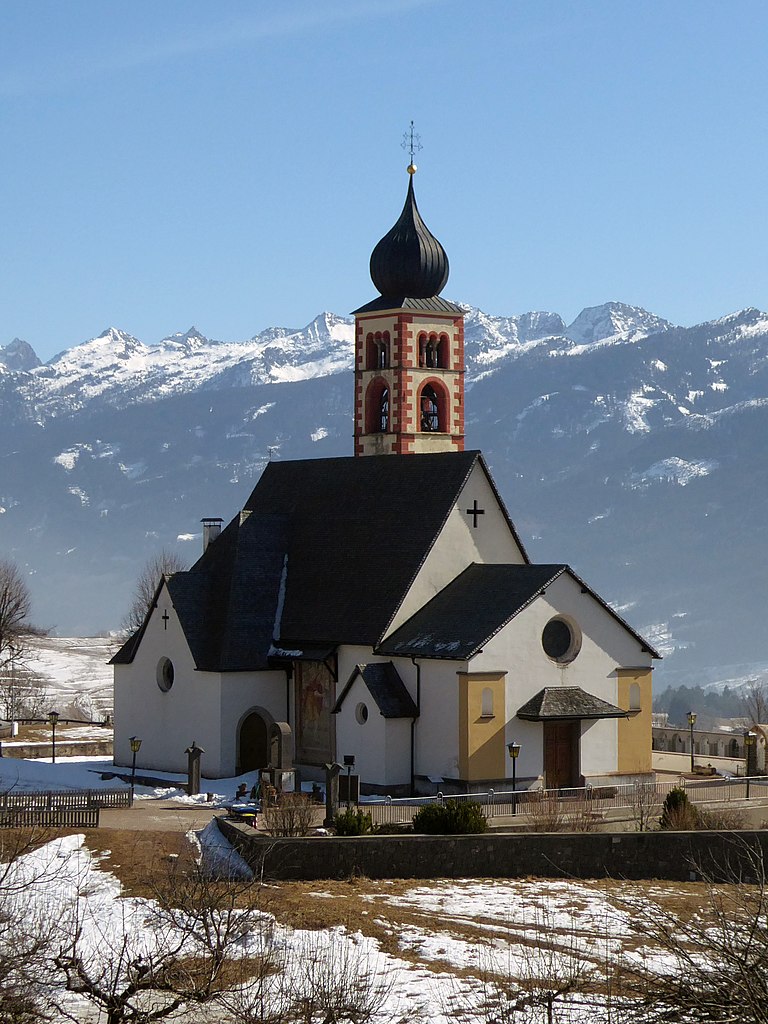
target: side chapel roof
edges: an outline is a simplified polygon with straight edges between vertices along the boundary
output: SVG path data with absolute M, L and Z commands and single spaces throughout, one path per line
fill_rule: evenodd
M 348 681 L 332 709 L 333 714 L 339 713 L 345 699 L 357 677 L 361 677 L 378 708 L 383 718 L 415 718 L 419 716 L 419 710 L 392 661 L 387 662 L 357 664 Z
M 473 563 L 380 644 L 375 653 L 381 655 L 465 660 L 477 654 L 487 642 L 516 615 L 542 594 L 551 583 L 564 573 L 568 574 L 618 622 L 634 636 L 644 650 L 657 659 L 661 656 L 568 566 L 563 564 L 532 564 L 522 565 Z

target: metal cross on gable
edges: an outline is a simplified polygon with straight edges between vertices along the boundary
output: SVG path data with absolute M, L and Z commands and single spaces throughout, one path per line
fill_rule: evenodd
M 164 623 L 164 630 L 167 630 L 167 624 L 170 618 L 168 614 L 167 609 L 165 609 L 162 616 L 162 619 Z
M 478 523 L 478 517 L 485 514 L 485 510 L 478 507 L 477 499 L 474 499 L 473 503 L 473 507 L 465 510 L 467 515 L 473 517 L 473 528 L 477 529 Z

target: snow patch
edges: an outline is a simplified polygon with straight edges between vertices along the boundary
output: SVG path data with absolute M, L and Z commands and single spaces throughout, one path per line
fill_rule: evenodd
M 670 482 L 684 487 L 694 479 L 708 475 L 720 466 L 716 460 L 699 460 L 689 461 L 676 457 L 671 457 L 655 463 L 642 473 L 633 473 L 630 477 L 630 486 L 634 488 L 646 486 L 661 482 Z

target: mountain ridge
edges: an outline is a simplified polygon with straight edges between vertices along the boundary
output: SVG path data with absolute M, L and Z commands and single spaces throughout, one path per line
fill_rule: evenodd
M 567 561 L 668 655 L 660 673 L 679 680 L 723 665 L 767 662 L 760 641 L 765 587 L 759 568 L 768 558 L 761 513 L 768 500 L 768 468 L 762 455 L 768 423 L 768 314 L 752 307 L 691 327 L 676 326 L 639 307 L 608 303 L 583 310 L 575 334 L 556 313 L 536 312 L 501 318 L 466 305 L 467 447 L 482 448 L 531 555 L 538 561 Z M 9 370 L 0 357 L 0 410 L 5 428 L 0 441 L 0 546 L 29 572 L 38 620 L 67 632 L 97 631 L 118 624 L 139 566 L 158 547 L 173 547 L 193 562 L 202 515 L 235 515 L 269 457 L 296 458 L 349 455 L 352 449 L 352 321 L 325 311 L 303 328 L 271 327 L 242 342 L 211 341 L 194 326 L 149 345 L 114 327 L 32 369 Z

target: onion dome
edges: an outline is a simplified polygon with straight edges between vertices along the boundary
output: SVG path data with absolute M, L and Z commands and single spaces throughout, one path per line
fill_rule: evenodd
M 399 219 L 386 235 L 375 246 L 370 259 L 370 275 L 381 296 L 392 297 L 430 298 L 438 295 L 448 281 L 449 265 L 447 254 L 441 244 L 431 233 L 420 216 L 416 203 L 413 183 L 414 165 L 408 167 L 410 178 L 406 201 Z

